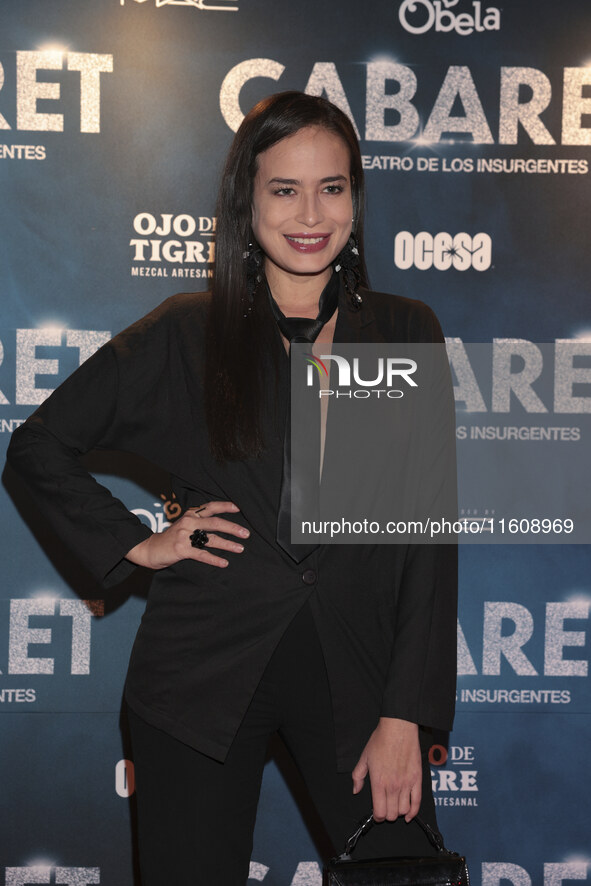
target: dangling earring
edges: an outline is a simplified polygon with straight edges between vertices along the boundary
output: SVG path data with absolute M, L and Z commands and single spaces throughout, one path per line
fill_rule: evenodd
M 362 305 L 363 301 L 357 292 L 360 280 L 359 265 L 359 251 L 357 241 L 355 235 L 351 233 L 346 245 L 336 259 L 334 265 L 335 272 L 342 271 L 345 288 L 349 294 L 351 307 L 355 310 L 359 310 Z
M 243 296 L 243 301 L 249 302 L 245 307 L 244 318 L 252 311 L 255 293 L 263 278 L 263 253 L 260 247 L 254 240 L 248 243 L 247 249 L 243 254 L 243 259 L 245 264 L 246 278 L 246 300 Z

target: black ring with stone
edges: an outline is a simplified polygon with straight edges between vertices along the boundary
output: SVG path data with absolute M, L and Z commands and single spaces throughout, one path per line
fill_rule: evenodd
M 190 537 L 191 546 L 195 548 L 202 549 L 205 547 L 209 539 L 208 533 L 204 530 L 198 529 L 193 532 Z

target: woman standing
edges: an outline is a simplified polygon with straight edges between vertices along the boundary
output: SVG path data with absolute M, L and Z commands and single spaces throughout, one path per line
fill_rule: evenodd
M 234 140 L 222 178 L 218 209 L 215 276 L 212 294 L 183 294 L 172 298 L 104 346 L 75 373 L 14 433 L 8 457 L 34 492 L 41 509 L 97 578 L 111 586 L 139 565 L 155 571 L 147 607 L 134 646 L 126 686 L 136 770 L 140 854 L 144 886 L 210 884 L 236 886 L 247 879 L 257 801 L 269 735 L 278 730 L 295 759 L 337 849 L 372 805 L 376 820 L 395 822 L 369 832 L 358 856 L 430 853 L 420 829 L 406 824 L 418 813 L 435 825 L 425 751 L 429 738 L 419 739 L 419 727 L 451 728 L 455 679 L 455 550 L 447 545 L 356 545 L 292 546 L 284 530 L 289 492 L 284 447 L 289 385 L 289 340 L 315 341 L 325 349 L 333 342 L 441 342 L 441 332 L 433 313 L 422 303 L 366 290 L 362 239 L 363 175 L 358 143 L 348 118 L 330 102 L 290 91 L 263 100 L 247 115 Z M 169 471 L 183 514 L 168 530 L 154 534 L 79 466 L 78 455 L 94 448 L 119 449 L 140 455 Z

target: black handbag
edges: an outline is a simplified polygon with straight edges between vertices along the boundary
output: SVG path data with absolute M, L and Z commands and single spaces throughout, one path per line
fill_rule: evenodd
M 323 872 L 323 886 L 469 886 L 469 876 L 465 857 L 447 850 L 440 835 L 427 824 L 417 817 L 413 819 L 423 830 L 432 845 L 437 851 L 437 855 L 432 857 L 392 857 L 354 861 L 352 853 L 358 841 L 375 823 L 371 814 L 348 840 L 344 851 L 325 865 Z

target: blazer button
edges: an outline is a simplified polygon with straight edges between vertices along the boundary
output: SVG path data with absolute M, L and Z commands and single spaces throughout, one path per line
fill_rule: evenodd
M 315 570 L 311 569 L 308 569 L 303 572 L 302 577 L 303 582 L 308 585 L 312 585 L 316 582 L 317 578 L 317 574 Z

